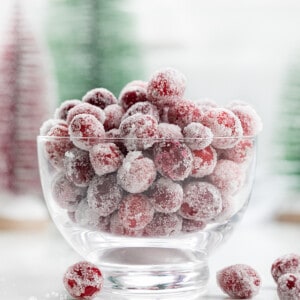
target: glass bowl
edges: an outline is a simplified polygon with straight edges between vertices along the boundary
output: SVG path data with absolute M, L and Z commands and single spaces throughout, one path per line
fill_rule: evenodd
M 209 279 L 208 257 L 222 242 L 226 240 L 245 212 L 251 193 L 255 171 L 256 141 L 255 137 L 231 138 L 215 137 L 210 145 L 201 150 L 192 150 L 211 142 L 200 139 L 182 139 L 178 140 L 156 139 L 76 139 L 71 141 L 65 137 L 52 137 L 41 136 L 37 137 L 40 173 L 44 196 L 52 219 L 66 240 L 83 258 L 100 266 L 105 278 L 104 288 L 111 293 L 141 297 L 159 295 L 160 299 L 164 296 L 182 299 L 183 293 L 204 293 Z M 132 145 L 145 150 L 135 151 L 127 151 Z M 77 147 L 83 144 L 88 145 L 87 150 L 82 150 Z

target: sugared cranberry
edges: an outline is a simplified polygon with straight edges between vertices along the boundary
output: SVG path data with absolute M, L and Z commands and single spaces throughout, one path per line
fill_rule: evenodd
M 182 180 L 186 179 L 189 175 L 192 169 L 193 160 L 193 156 L 190 149 L 186 145 L 175 140 L 173 142 L 172 140 L 155 144 L 154 149 L 154 161 L 158 172 L 164 176 L 173 180 Z
M 169 140 L 167 139 L 176 140 L 181 140 L 183 139 L 183 135 L 182 134 L 181 129 L 178 125 L 166 123 L 159 123 L 158 126 L 158 138 Z
M 76 106 L 69 110 L 66 121 L 69 125 L 71 123 L 75 116 L 82 114 L 86 114 L 93 115 L 99 122 L 103 124 L 105 120 L 105 115 L 104 111 L 100 108 L 95 106 L 88 103 L 83 103 L 76 105 Z
M 126 88 L 130 86 L 137 86 L 142 87 L 146 89 L 147 89 L 148 83 L 148 82 L 141 80 L 134 80 L 129 82 L 123 87 Z
M 246 139 L 242 138 L 233 148 L 228 149 L 224 149 L 222 152 L 222 156 L 223 158 L 231 160 L 237 163 L 244 163 L 250 161 L 253 156 L 254 148 L 254 141 L 250 139 Z
M 221 108 L 212 108 L 204 113 L 202 121 L 202 124 L 210 128 L 214 136 L 212 143 L 213 147 L 220 149 L 224 149 L 231 148 L 237 144 L 243 135 L 243 130 L 239 118 L 231 111 L 227 109 Z
M 153 218 L 154 214 L 154 209 L 149 200 L 148 197 L 142 194 L 130 194 L 124 197 L 120 204 L 118 213 L 122 224 L 125 228 L 137 230 L 144 228 L 148 223 L 150 223 Z
M 91 148 L 90 153 L 90 160 L 93 167 L 97 175 L 102 176 L 102 175 L 114 172 L 121 166 L 123 159 L 123 155 L 122 153 L 117 146 L 113 143 L 99 143 Z
M 259 275 L 256 270 L 249 266 L 244 264 L 237 264 L 225 268 L 221 270 L 217 273 L 217 282 L 220 287 L 223 291 L 225 293 L 231 297 L 237 299 L 248 299 L 253 297 L 258 294 L 261 284 L 261 279 Z
M 120 105 L 124 108 L 125 111 L 130 108 L 134 104 L 139 102 L 143 102 L 147 101 L 147 91 L 145 87 L 141 85 L 135 85 L 131 84 L 133 85 L 126 85 L 122 90 L 120 93 L 119 97 L 119 101 Z
M 173 100 L 182 98 L 185 91 L 186 83 L 186 79 L 184 75 L 178 71 L 174 69 L 170 68 L 166 68 L 156 71 L 151 77 L 148 83 L 147 93 L 149 101 L 158 107 L 162 107 L 171 103 Z
M 182 221 L 182 231 L 185 232 L 195 232 L 204 229 L 206 225 L 205 221 L 201 220 L 195 220 L 187 219 L 183 218 Z
M 282 256 L 276 259 L 273 263 L 271 267 L 271 273 L 273 277 L 276 282 L 278 281 L 279 277 L 287 273 L 300 273 L 300 255 L 292 253 L 290 253 Z
M 182 128 L 186 127 L 188 125 L 193 122 L 200 122 L 201 120 L 202 114 L 199 107 L 196 106 L 192 101 L 186 100 L 177 100 L 179 101 L 174 101 L 174 103 L 169 107 L 168 114 L 168 121 L 181 127 Z
M 147 101 L 145 102 L 138 102 L 131 106 L 124 115 L 123 118 L 124 119 L 135 114 L 140 113 L 145 115 L 149 115 L 153 116 L 159 123 L 160 116 L 159 118 L 159 113 L 158 109 L 154 105 Z
M 77 148 L 73 148 L 65 153 L 64 162 L 64 168 L 65 174 L 68 180 L 78 186 L 88 186 L 89 183 L 94 176 L 95 173 L 90 162 L 89 156 L 89 152 Z
M 278 279 L 277 288 L 277 293 L 279 297 L 280 300 L 296 300 L 300 299 L 300 275 L 299 273 L 295 274 L 291 273 L 287 273 L 283 275 Z
M 66 121 L 59 119 L 49 119 L 44 122 L 43 123 L 40 128 L 40 135 L 42 136 L 47 136 L 51 128 L 57 126 L 68 127 L 68 123 L 67 125 Z
M 183 131 L 183 135 L 185 139 L 185 143 L 193 150 L 198 150 L 203 149 L 210 145 L 213 139 L 213 135 L 210 129 L 200 123 L 196 122 L 193 122 L 184 127 Z
M 101 272 L 97 266 L 90 263 L 86 261 L 81 261 L 69 267 L 64 275 L 63 280 L 64 285 L 69 294 L 74 298 L 80 300 L 90 300 L 94 298 L 99 293 L 102 288 L 103 284 L 103 277 Z
M 210 146 L 209 146 L 204 149 L 200 150 L 192 150 L 193 158 L 193 167 L 190 175 L 193 177 L 200 178 L 208 175 L 212 173 L 216 165 L 217 161 L 217 154 L 214 148 Z
M 120 105 L 116 104 L 114 104 L 107 106 L 104 110 L 104 111 L 106 118 L 104 124 L 103 124 L 106 131 L 110 130 L 114 128 L 119 128 L 122 118 L 124 114 L 124 110 L 123 109 Z
M 155 213 L 153 218 L 151 222 L 144 228 L 144 236 L 154 237 L 155 236 L 167 236 L 174 235 L 178 234 L 181 230 L 182 226 L 182 218 L 175 213 L 170 214 L 162 213 L 156 212 L 158 213 Z
M 114 174 L 109 174 L 104 176 L 98 177 L 100 176 L 95 176 L 89 186 L 87 194 L 87 201 L 90 208 L 91 208 L 99 214 L 99 216 L 107 216 L 113 212 L 117 209 L 120 202 L 122 200 L 123 192 L 121 188 L 117 183 L 116 178 Z
M 157 138 L 157 130 L 158 124 L 155 118 L 151 115 L 135 114 L 123 120 L 120 125 L 120 133 L 122 138 L 124 138 L 124 143 L 129 151 L 132 150 L 144 150 L 151 147 L 155 141 L 154 139 Z
M 117 102 L 117 100 L 113 93 L 108 90 L 104 88 L 96 88 L 89 91 L 83 96 L 82 101 L 82 102 L 91 104 L 92 105 L 96 106 L 104 110 L 107 106 L 118 103 Z
M 77 147 L 83 150 L 89 150 L 93 146 L 101 142 L 101 140 L 105 138 L 105 131 L 103 125 L 97 120 L 95 116 L 88 114 L 80 114 L 75 116 L 69 126 L 70 138 Z
M 106 140 L 108 143 L 112 143 L 116 144 L 124 156 L 125 155 L 129 152 L 124 144 L 124 139 L 121 138 L 121 134 L 119 129 L 114 128 L 106 132 Z
M 128 192 L 133 193 L 140 193 L 145 191 L 151 186 L 154 181 L 156 177 L 156 169 L 153 161 L 149 158 L 143 156 L 142 152 L 138 151 L 129 152 L 123 161 L 122 166 L 118 169 L 117 176 L 118 182 L 122 188 Z
M 179 211 L 180 215 L 186 219 L 199 220 L 208 220 L 212 219 L 217 216 L 220 212 L 222 207 L 222 200 L 221 195 L 218 189 L 213 185 L 209 183 L 205 182 L 197 182 L 189 182 L 184 188 L 183 202 Z
M 79 104 L 83 103 L 81 101 L 76 99 L 71 99 L 73 100 L 67 100 L 62 103 L 55 111 L 54 116 L 57 119 L 61 119 L 66 121 L 67 119 L 68 114 L 71 109 Z
M 151 202 L 156 211 L 164 213 L 172 213 L 177 211 L 180 207 L 182 203 L 183 199 L 183 190 L 180 184 L 176 183 L 171 180 L 167 178 L 162 177 L 155 182 L 151 187 L 148 193 Z

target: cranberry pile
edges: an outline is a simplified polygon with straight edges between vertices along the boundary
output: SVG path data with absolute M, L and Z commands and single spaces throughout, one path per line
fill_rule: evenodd
M 48 120 L 41 126 L 41 135 L 46 136 L 44 148 L 47 161 L 56 172 L 52 180 L 52 194 L 54 199 L 61 208 L 65 209 L 70 219 L 79 225 L 114 234 L 132 236 L 167 236 L 185 232 L 191 232 L 203 229 L 210 222 L 225 220 L 233 211 L 233 199 L 243 186 L 246 175 L 246 168 L 253 154 L 254 146 L 253 137 L 260 131 L 262 126 L 260 118 L 250 106 L 242 102 L 232 102 L 226 107 L 220 107 L 211 101 L 197 103 L 186 99 L 184 95 L 186 84 L 186 77 L 175 69 L 167 68 L 155 72 L 147 82 L 136 80 L 129 83 L 123 88 L 118 99 L 106 88 L 97 88 L 90 91 L 80 100 L 66 100 L 56 110 L 53 119 Z

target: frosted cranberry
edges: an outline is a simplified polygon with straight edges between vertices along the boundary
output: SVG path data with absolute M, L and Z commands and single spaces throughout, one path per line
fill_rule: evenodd
M 80 201 L 85 197 L 86 193 L 86 189 L 79 187 L 75 186 L 74 184 L 69 181 L 63 173 L 58 173 L 54 178 L 51 184 L 52 194 L 53 198 L 60 207 L 68 210 L 69 211 L 75 211 Z
M 179 211 L 180 215 L 186 219 L 199 220 L 208 220 L 212 219 L 217 216 L 220 212 L 222 207 L 222 200 L 221 195 L 218 189 L 213 185 L 209 183 L 205 182 L 190 182 L 184 187 L 183 192 L 184 190 L 183 202 Z
M 159 107 L 162 107 L 171 103 L 173 100 L 182 98 L 185 91 L 186 83 L 186 79 L 184 75 L 178 71 L 174 69 L 170 68 L 166 68 L 156 71 L 151 77 L 148 83 L 147 94 L 150 102 Z
M 132 81 L 127 83 L 124 87 L 135 86 L 143 87 L 143 88 L 147 89 L 148 83 L 148 82 L 141 80 L 134 80 Z
M 148 100 L 147 97 L 147 91 L 145 87 L 140 85 L 126 85 L 122 90 L 120 93 L 119 98 L 119 102 L 122 107 L 123 107 L 125 111 L 129 108 L 136 103 L 140 102 L 144 102 Z
M 108 90 L 104 88 L 96 88 L 89 91 L 83 96 L 82 101 L 82 102 L 91 104 L 104 110 L 107 106 L 118 103 L 117 102 L 117 100 L 113 93 Z
M 106 117 L 104 124 L 103 124 L 106 131 L 107 131 L 114 128 L 118 128 L 121 122 L 122 118 L 124 114 L 124 110 L 123 109 L 120 105 L 116 104 L 112 104 L 112 105 L 107 106 L 104 110 Z
M 110 223 L 110 232 L 117 235 L 122 235 L 135 237 L 139 237 L 143 235 L 143 229 L 136 230 L 132 229 L 125 228 L 122 223 L 119 216 L 118 212 L 114 212 L 111 216 Z
M 221 289 L 228 295 L 233 298 L 244 299 L 248 299 L 253 297 L 258 294 L 261 284 L 261 279 L 259 275 L 256 270 L 249 266 L 244 264 L 237 264 L 225 268 L 217 272 L 217 282 Z
M 103 124 L 105 120 L 105 115 L 104 111 L 100 108 L 95 106 L 88 103 L 83 103 L 76 105 L 76 106 L 69 110 L 69 112 L 67 116 L 67 123 L 70 124 L 74 118 L 76 116 L 82 114 L 88 114 L 94 116 L 99 122 Z
M 72 141 L 71 143 L 67 127 L 59 125 L 55 125 L 49 130 L 47 136 L 50 137 L 46 140 L 45 145 L 45 153 L 46 157 L 52 166 L 56 168 L 57 169 L 62 169 L 63 167 L 63 159 L 66 151 L 67 151 L 74 147 Z
M 185 232 L 195 232 L 201 230 L 205 228 L 206 224 L 203 220 L 195 220 L 187 219 L 183 218 L 182 221 L 182 231 Z
M 122 153 L 117 146 L 113 143 L 101 143 L 92 147 L 90 151 L 90 160 L 93 167 L 97 175 L 102 176 L 102 175 L 114 172 L 121 166 L 123 159 L 123 155 Z
M 180 184 L 176 183 L 171 180 L 167 178 L 162 177 L 155 182 L 151 187 L 148 193 L 151 202 L 156 211 L 164 213 L 172 213 L 177 211 L 180 207 L 182 203 L 183 199 L 183 190 Z
M 74 144 L 79 148 L 83 150 L 89 150 L 93 146 L 98 143 L 105 138 L 105 133 L 103 125 L 92 115 L 86 114 L 81 114 L 75 116 L 69 126 L 70 137 Z
M 262 129 L 263 125 L 261 120 L 256 111 L 250 106 L 246 104 L 242 104 L 234 103 L 230 106 L 230 110 L 240 119 L 241 125 L 243 129 L 243 135 L 246 136 L 254 136 L 258 134 Z
M 158 213 L 155 213 L 153 218 L 151 222 L 144 228 L 144 236 L 154 237 L 155 236 L 167 236 L 174 235 L 178 234 L 181 230 L 182 226 L 182 218 L 175 213 L 170 214 L 162 213 L 156 212 Z
M 141 194 L 130 194 L 123 198 L 120 204 L 118 213 L 122 224 L 125 228 L 137 230 L 144 228 L 148 223 L 150 223 L 153 218 L 154 213 L 154 209 L 151 204 L 149 200 L 145 195 Z
M 189 124 L 193 122 L 200 122 L 201 120 L 202 115 L 199 107 L 195 106 L 197 105 L 191 101 L 187 100 L 177 100 L 171 105 L 168 111 L 168 121 L 181 127 L 182 128 L 186 127 Z
M 82 103 L 81 101 L 76 99 L 71 99 L 73 100 L 67 100 L 62 103 L 61 104 L 55 111 L 54 116 L 57 119 L 67 120 L 67 116 L 69 112 L 73 107 L 77 106 L 77 105 Z
M 154 154 L 154 162 L 156 166 L 158 172 L 159 172 L 164 176 L 171 179 L 176 181 L 179 180 L 183 180 L 188 177 L 192 169 L 193 160 L 193 156 L 190 149 L 184 144 L 183 144 L 178 141 L 166 141 L 155 144 L 154 151 L 153 156 Z
M 222 195 L 226 196 L 233 195 L 240 189 L 245 179 L 245 175 L 241 167 L 236 163 L 230 160 L 221 159 L 217 161 L 216 166 L 213 171 L 209 176 L 209 181 L 218 187 Z
M 73 148 L 65 153 L 64 162 L 64 167 L 66 178 L 71 182 L 78 186 L 88 186 L 89 183 L 94 176 L 94 171 L 90 162 L 89 156 L 88 152 L 77 148 Z
M 132 105 L 127 111 L 124 115 L 123 118 L 124 119 L 135 114 L 140 113 L 145 115 L 149 115 L 153 116 L 159 123 L 160 116 L 159 118 L 159 113 L 158 109 L 154 105 L 147 101 L 145 102 L 138 102 Z
M 289 273 L 282 275 L 278 280 L 277 289 L 277 293 L 278 295 L 280 300 L 296 300 L 300 299 L 300 274 L 296 274 Z
M 231 160 L 237 163 L 241 163 L 248 162 L 250 161 L 253 155 L 254 151 L 254 144 L 253 140 L 249 139 L 242 139 L 232 148 L 228 149 L 224 149 L 222 152 L 222 156 L 223 158 Z
M 291 253 L 282 256 L 276 259 L 273 263 L 271 269 L 271 273 L 273 277 L 276 282 L 278 281 L 279 277 L 287 273 L 300 273 L 300 255 L 294 254 L 295 253 Z
M 40 128 L 40 135 L 42 136 L 47 136 L 52 127 L 58 126 L 62 126 L 67 128 L 68 127 L 67 123 L 63 120 L 59 119 L 49 119 L 44 122 L 43 123 Z
M 115 143 L 123 154 L 124 155 L 125 155 L 129 152 L 124 144 L 124 139 L 121 138 L 120 130 L 115 128 L 106 132 L 106 141 L 108 142 Z
M 213 139 L 213 135 L 210 129 L 200 123 L 193 122 L 184 127 L 183 131 L 183 135 L 185 139 L 185 143 L 192 149 L 194 150 L 198 150 L 203 149 L 210 145 Z
M 101 272 L 97 266 L 90 263 L 86 261 L 81 261 L 69 267 L 64 275 L 63 280 L 64 285 L 66 289 L 71 296 L 76 299 L 83 300 L 90 300 L 97 296 L 102 288 L 103 284 L 103 277 Z
M 239 141 L 243 134 L 243 130 L 239 118 L 231 111 L 227 109 L 223 108 L 212 108 L 204 113 L 202 121 L 202 124 L 210 128 L 214 136 L 212 144 L 215 148 L 221 149 L 225 149 L 230 148 L 236 145 Z
M 129 151 L 132 150 L 144 150 L 151 147 L 155 141 L 154 139 L 157 138 L 157 132 L 158 124 L 155 118 L 150 115 L 136 114 L 123 120 L 120 125 L 120 133 L 122 138 L 124 138 L 124 143 Z
M 193 177 L 200 178 L 208 175 L 212 173 L 216 165 L 217 161 L 217 154 L 214 148 L 210 146 L 209 146 L 204 149 L 200 150 L 192 150 L 193 158 L 193 165 L 192 170 L 190 174 Z
M 138 151 L 132 151 L 134 152 L 129 152 L 123 161 L 122 166 L 118 169 L 117 176 L 118 182 L 122 187 L 125 191 L 132 193 L 140 193 L 147 190 L 151 186 L 154 181 L 156 177 L 156 169 L 154 163 L 151 159 L 143 156 L 142 152 Z
M 117 209 L 120 202 L 122 200 L 123 192 L 121 188 L 117 183 L 116 176 L 113 174 L 103 176 L 99 177 L 100 176 L 95 176 L 90 185 L 88 189 L 87 196 L 88 205 L 101 216 L 107 216 L 113 212 Z
M 217 108 L 218 106 L 218 105 L 214 100 L 207 98 L 208 99 L 203 99 L 197 100 L 195 101 L 196 105 L 200 108 L 202 112 L 204 112 L 211 109 L 212 108 Z
M 158 126 L 158 138 L 162 139 L 166 139 L 179 140 L 183 139 L 183 136 L 180 127 L 174 124 L 163 123 L 159 123 Z

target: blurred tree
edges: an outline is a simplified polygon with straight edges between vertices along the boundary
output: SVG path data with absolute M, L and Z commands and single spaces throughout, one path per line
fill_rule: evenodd
M 126 8 L 127 1 L 122 0 L 87 0 L 83 1 L 77 0 L 51 0 L 49 4 L 49 41 L 53 56 L 57 76 L 58 86 L 61 101 L 77 98 L 79 99 L 89 90 L 96 87 L 104 87 L 112 91 L 117 96 L 123 86 L 129 81 L 141 77 L 141 62 L 138 45 L 134 31 L 134 19 L 130 13 Z

